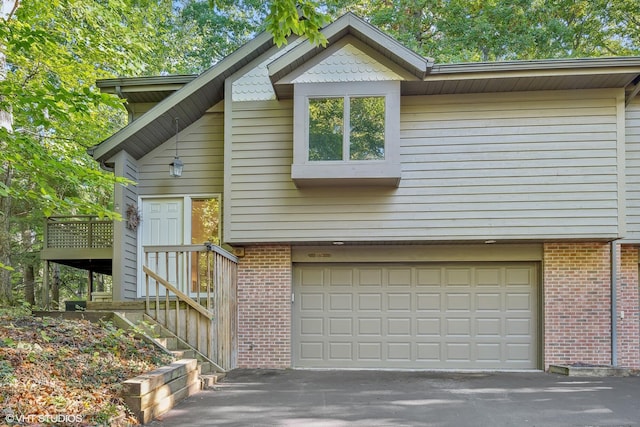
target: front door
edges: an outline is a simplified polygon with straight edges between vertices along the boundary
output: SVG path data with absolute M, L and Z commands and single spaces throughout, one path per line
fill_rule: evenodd
M 204 243 L 220 244 L 219 230 L 220 212 L 219 198 L 215 196 L 198 197 L 194 196 L 185 197 L 145 198 L 142 202 L 142 220 L 141 243 L 142 247 L 161 246 L 200 245 L 204 248 Z M 206 258 L 202 254 L 196 256 L 197 252 L 183 252 L 181 256 L 176 257 L 177 251 L 170 251 L 167 256 L 165 251 L 158 251 L 158 256 L 153 251 L 142 255 L 142 263 L 165 278 L 182 292 L 193 296 L 206 291 L 206 275 L 209 270 L 206 264 Z M 146 296 L 146 282 L 141 278 L 139 296 Z M 155 296 L 155 283 L 151 283 L 149 295 Z
M 142 246 L 159 246 L 180 245 L 184 244 L 184 198 L 179 198 L 143 199 L 142 222 Z M 168 261 L 162 254 L 158 259 L 155 253 L 149 253 L 143 256 L 143 263 L 156 272 L 162 277 L 166 277 L 169 282 L 180 289 L 183 281 L 176 273 L 182 270 L 177 263 L 181 262 L 173 252 L 168 254 Z M 149 291 L 150 296 L 155 296 L 155 284 Z M 146 293 L 143 282 L 142 296 Z

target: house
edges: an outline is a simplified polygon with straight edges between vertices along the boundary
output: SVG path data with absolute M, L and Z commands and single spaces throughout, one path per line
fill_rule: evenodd
M 113 224 L 113 304 L 156 295 L 145 286 L 144 265 L 190 296 L 197 290 L 177 272 L 180 255 L 160 257 L 158 245 L 175 247 L 210 242 L 227 249 L 237 264 L 236 317 L 229 320 L 234 330 L 232 367 L 289 368 L 483 369 L 547 369 L 551 364 L 588 363 L 640 368 L 638 249 L 640 242 L 640 96 L 640 57 L 438 64 L 413 52 L 353 14 L 346 14 L 321 30 L 329 41 L 325 48 L 295 38 L 279 49 L 265 32 L 200 75 L 102 80 L 99 86 L 126 99 L 132 122 L 92 150 L 96 160 L 137 185 L 116 186 L 115 203 L 125 218 L 141 219 L 137 228 L 124 221 Z M 178 159 L 184 166 L 180 177 L 169 176 L 168 167 Z

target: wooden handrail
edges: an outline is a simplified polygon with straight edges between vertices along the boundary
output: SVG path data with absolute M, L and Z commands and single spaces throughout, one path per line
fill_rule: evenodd
M 166 252 L 203 252 L 203 249 L 214 252 L 230 260 L 237 264 L 239 259 L 234 255 L 219 246 L 213 245 L 148 245 L 143 247 L 143 253 Z
M 191 298 L 187 295 L 180 291 L 176 288 L 169 282 L 154 272 L 146 266 L 143 266 L 144 273 L 162 285 L 171 292 L 175 294 L 180 300 L 188 304 L 189 306 L 208 318 L 209 320 L 213 319 L 214 315 Z

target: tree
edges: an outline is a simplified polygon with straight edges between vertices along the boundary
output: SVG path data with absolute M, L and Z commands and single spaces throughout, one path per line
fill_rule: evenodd
M 0 108 L 3 122 L 0 131 L 0 305 L 11 304 L 14 300 L 11 266 L 20 260 L 28 289 L 27 300 L 31 300 L 31 272 L 35 270 L 35 256 L 25 256 L 38 250 L 28 236 L 41 235 L 42 218 L 54 214 L 88 214 L 118 219 L 111 206 L 111 192 L 115 181 L 125 183 L 102 171 L 86 151 L 124 125 L 123 107 L 114 96 L 101 94 L 94 84 L 96 79 L 132 75 L 152 75 L 177 70 L 200 71 L 228 53 L 252 34 L 257 21 L 251 19 L 255 11 L 267 12 L 267 23 L 280 43 L 290 33 L 307 34 L 311 39 L 320 40 L 318 29 L 324 17 L 314 9 L 315 3 L 305 0 L 301 6 L 308 19 L 299 23 L 295 2 L 287 0 L 273 0 L 267 9 L 258 1 L 249 0 L 237 6 L 230 0 L 213 1 L 220 18 L 218 34 L 235 34 L 233 41 L 218 51 L 200 51 L 199 61 L 193 61 L 194 56 L 186 50 L 175 34 L 192 34 L 192 49 L 198 48 L 197 42 L 214 44 L 221 39 L 203 37 L 199 29 L 206 29 L 205 23 L 187 27 L 189 22 L 208 13 L 210 22 L 217 17 L 194 1 L 188 1 L 184 9 L 174 9 L 172 0 L 34 0 L 27 2 L 2 0 L 3 14 L 0 18 L 0 66 L 6 60 L 8 73 L 0 75 Z M 181 10 L 185 13 L 177 19 L 175 10 Z M 172 31 L 177 27 L 183 28 L 183 33 Z
M 170 13 L 170 1 L 124 1 L 96 2 L 92 0 L 65 0 L 53 1 L 34 0 L 26 3 L 16 2 L 11 11 L 3 16 L 0 31 L 1 54 L 6 58 L 8 71 L 0 83 L 0 111 L 13 112 L 13 128 L 0 128 L 0 163 L 3 180 L 0 184 L 0 199 L 2 210 L 0 225 L 3 235 L 0 244 L 0 262 L 6 267 L 18 261 L 18 255 L 37 250 L 25 236 L 41 235 L 41 219 L 54 213 L 69 214 L 90 214 L 110 218 L 117 218 L 110 205 L 114 176 L 101 170 L 87 153 L 86 149 L 105 138 L 123 125 L 122 106 L 117 99 L 100 93 L 93 83 L 98 78 L 158 71 L 144 62 L 149 44 L 157 33 L 158 22 Z M 10 304 L 13 299 L 11 275 L 4 268 L 0 278 L 0 304 Z M 22 256 L 23 269 L 29 276 L 36 258 Z
M 393 36 L 410 48 L 423 55 L 433 57 L 439 63 L 575 57 L 585 57 L 640 54 L 640 2 L 633 0 L 559 0 L 554 2 L 521 0 L 327 0 L 327 10 L 333 17 L 352 10 Z

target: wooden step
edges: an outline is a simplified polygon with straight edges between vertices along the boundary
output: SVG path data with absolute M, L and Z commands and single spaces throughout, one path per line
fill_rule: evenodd
M 200 376 L 201 386 L 202 390 L 213 388 L 225 375 L 224 373 L 212 373 L 208 374 L 201 374 Z

